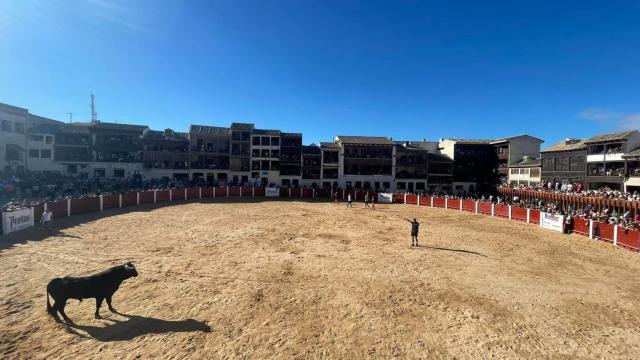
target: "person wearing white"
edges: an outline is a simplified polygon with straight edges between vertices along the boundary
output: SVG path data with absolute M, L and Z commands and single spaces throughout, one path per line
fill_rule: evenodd
M 52 214 L 51 210 L 48 209 L 44 211 L 41 218 L 41 223 L 46 227 L 49 232 L 51 232 L 51 226 L 53 214 Z

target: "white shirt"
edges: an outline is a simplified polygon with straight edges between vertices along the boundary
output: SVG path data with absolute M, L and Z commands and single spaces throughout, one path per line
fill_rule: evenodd
M 44 222 L 50 222 L 52 217 L 52 213 L 48 211 L 45 211 L 42 216 L 43 223 Z
M 351 201 L 351 196 L 349 193 L 347 197 L 348 201 Z

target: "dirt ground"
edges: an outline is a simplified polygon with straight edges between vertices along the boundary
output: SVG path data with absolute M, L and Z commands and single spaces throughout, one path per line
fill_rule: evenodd
M 47 359 L 54 358 L 248 358 L 496 358 L 640 358 L 640 255 L 576 235 L 567 236 L 513 221 L 456 211 L 406 205 L 378 205 L 374 212 L 359 205 L 349 210 L 343 204 L 276 201 L 249 203 L 184 203 L 162 208 L 142 207 L 132 211 L 85 215 L 56 221 L 61 232 L 48 238 L 39 227 L 3 238 L 0 247 L 0 358 Z M 45 287 L 50 278 L 89 274 L 133 260 L 141 276 L 127 280 L 114 297 L 114 306 L 121 314 L 112 314 L 103 304 L 101 321 L 94 318 L 95 301 L 68 300 L 67 313 L 77 324 L 71 327 L 56 321 L 46 313 Z M 422 220 L 420 248 L 410 247 L 409 226 L 404 217 Z

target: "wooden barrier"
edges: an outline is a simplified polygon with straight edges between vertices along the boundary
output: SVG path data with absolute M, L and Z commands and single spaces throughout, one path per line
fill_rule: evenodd
M 636 230 L 626 229 L 618 227 L 617 232 L 618 230 L 617 239 L 617 245 L 636 251 L 640 251 L 640 232 Z
M 170 197 L 170 193 L 169 195 L 170 190 L 160 190 L 156 191 L 156 201 L 158 202 L 165 201 L 169 201 Z
M 535 224 L 539 224 L 540 222 L 540 212 L 541 211 L 532 209 L 531 211 L 530 209 L 530 223 Z
M 227 188 L 223 186 L 219 187 L 216 187 L 215 190 L 215 198 L 225 198 L 227 195 Z
M 507 218 L 509 217 L 509 207 L 508 205 L 500 204 L 495 204 L 494 206 L 495 216 Z
M 433 206 L 436 207 L 440 207 L 444 208 L 445 207 L 445 203 L 446 201 L 444 197 L 434 197 L 433 200 Z
M 590 220 L 577 217 L 573 217 L 573 232 L 589 237 Z
M 614 231 L 615 226 L 611 224 L 599 222 L 594 221 L 594 238 L 595 238 L 609 242 L 614 242 Z
M 511 219 L 521 221 L 527 221 L 527 208 L 513 207 L 511 209 Z
M 119 196 L 120 195 L 116 194 L 115 195 L 111 195 L 103 196 L 103 209 L 118 208 L 119 206 Z
M 142 191 L 144 192 L 140 192 L 140 203 L 143 204 L 153 203 L 154 199 L 154 192 L 152 191 Z
M 187 200 L 192 200 L 199 199 L 200 197 L 200 188 L 198 187 L 191 187 L 187 189 Z M 204 188 L 201 190 L 204 191 Z
M 473 200 L 463 200 L 463 209 L 464 211 L 475 212 L 475 201 Z
M 415 205 L 417 204 L 417 200 L 418 196 L 416 195 L 411 194 L 407 194 L 406 197 L 406 204 L 411 204 Z
M 265 196 L 265 188 L 263 187 L 256 187 L 255 190 L 254 194 L 256 197 L 260 197 Z
M 312 198 L 314 196 L 312 188 L 304 188 L 302 191 L 302 197 L 307 198 Z
M 491 215 L 492 213 L 492 203 L 488 202 L 479 202 L 478 205 L 478 212 L 483 214 L 487 214 Z
M 133 206 L 137 205 L 137 193 L 133 192 L 129 192 L 131 193 L 126 193 L 122 194 L 122 205 L 123 207 L 128 206 Z
M 96 196 L 97 197 L 90 197 L 78 199 L 71 199 L 71 215 L 79 214 L 84 213 L 98 211 L 100 210 L 100 198 Z
M 292 198 L 300 198 L 301 196 L 301 189 L 299 188 L 291 188 L 291 192 L 290 193 Z M 353 198 L 352 199 L 353 201 Z
M 459 199 L 448 199 L 447 203 L 447 207 L 448 209 L 452 209 L 459 210 L 460 208 L 460 204 L 461 200 Z

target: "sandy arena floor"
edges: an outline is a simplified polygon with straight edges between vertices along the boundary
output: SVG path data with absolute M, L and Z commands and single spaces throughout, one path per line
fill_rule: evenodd
M 640 255 L 579 236 L 565 236 L 517 222 L 450 210 L 398 205 L 379 206 L 375 212 L 362 207 L 362 203 L 349 210 L 342 204 L 275 201 L 256 203 L 189 203 L 160 208 L 142 207 L 133 212 L 106 212 L 107 218 L 88 215 L 58 221 L 60 234 L 47 238 L 39 227 L 12 236 L 0 243 L 0 359 L 99 358 L 317 358 L 567 358 L 640 358 Z M 103 303 L 101 320 L 93 319 L 94 300 L 68 301 L 67 314 L 78 324 L 72 328 L 56 322 L 46 312 L 45 287 L 49 279 L 60 276 L 90 274 L 133 259 L 140 275 L 124 283 L 114 298 L 114 307 L 127 316 L 110 313 Z M 416 217 L 422 221 L 420 248 L 410 248 L 409 225 L 402 217 Z

